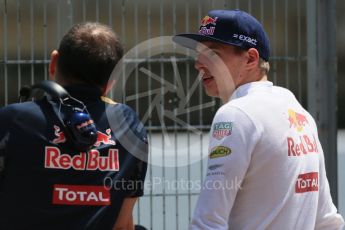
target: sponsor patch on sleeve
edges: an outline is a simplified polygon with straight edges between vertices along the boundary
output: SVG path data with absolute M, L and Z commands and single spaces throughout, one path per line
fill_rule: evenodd
M 223 166 L 223 164 L 213 164 L 215 165 L 211 165 L 207 168 L 212 171 L 213 170 L 214 170 Z
M 232 131 L 232 127 L 233 123 L 231 122 L 218 122 L 213 125 L 213 130 L 212 137 L 216 139 L 220 140 L 225 137 L 231 135 Z
M 223 146 L 217 146 L 211 149 L 211 153 L 209 154 L 209 158 L 212 159 L 222 157 L 224 157 L 231 154 L 231 149 L 227 147 Z

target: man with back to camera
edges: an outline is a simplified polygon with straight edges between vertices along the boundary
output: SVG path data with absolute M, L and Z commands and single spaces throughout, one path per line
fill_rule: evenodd
M 108 26 L 90 22 L 75 25 L 65 34 L 59 45 L 59 49 L 52 52 L 49 68 L 50 78 L 61 84 L 74 99 L 70 102 L 47 96 L 40 100 L 10 105 L 0 110 L 0 229 L 40 229 L 44 230 L 63 229 L 134 229 L 132 211 L 138 197 L 143 195 L 143 187 L 147 166 L 147 143 L 146 132 L 136 115 L 129 107 L 119 104 L 104 96 L 111 87 L 109 80 L 112 71 L 123 55 L 123 48 L 116 35 Z M 82 134 L 78 140 L 76 129 L 83 131 L 89 127 L 94 127 L 98 130 L 93 132 L 94 140 L 87 149 L 81 150 L 79 140 L 84 140 Z M 69 126 L 79 115 L 83 117 L 86 113 L 79 113 L 76 118 L 73 110 L 83 110 L 85 104 L 92 119 L 75 126 Z M 138 146 L 137 152 L 128 151 L 122 144 L 120 139 L 129 132 L 135 136 L 132 146 Z M 113 120 L 117 121 L 116 129 L 111 129 Z M 71 135 L 76 139 L 68 139 Z
M 315 122 L 311 116 L 299 103 L 289 90 L 275 86 L 267 78 L 269 67 L 269 39 L 261 24 L 253 17 L 247 13 L 239 10 L 212 10 L 201 22 L 198 34 L 181 34 L 174 36 L 173 40 L 186 47 L 196 50 L 198 54 L 194 67 L 201 73 L 205 91 L 209 96 L 220 97 L 224 104 L 217 112 L 213 121 L 210 134 L 208 168 L 203 187 L 197 202 L 190 229 L 342 229 L 344 221 L 333 204 L 326 175 L 324 157 Z

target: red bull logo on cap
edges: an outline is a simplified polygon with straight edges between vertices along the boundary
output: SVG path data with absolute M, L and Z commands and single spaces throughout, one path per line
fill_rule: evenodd
M 288 119 L 290 124 L 290 128 L 292 127 L 296 129 L 299 132 L 303 131 L 304 128 L 306 124 L 310 124 L 309 123 L 305 115 L 298 113 L 291 109 L 288 109 Z
M 201 21 L 201 26 L 206 26 L 211 24 L 212 25 L 216 25 L 216 20 L 217 22 L 218 17 L 213 18 L 208 16 L 208 15 L 204 17 Z
M 199 34 L 206 35 L 213 35 L 215 30 L 216 20 L 217 22 L 218 17 L 213 18 L 209 16 L 205 16 L 201 21 L 201 25 L 199 30 Z M 206 27 L 210 25 L 214 25 L 208 28 Z

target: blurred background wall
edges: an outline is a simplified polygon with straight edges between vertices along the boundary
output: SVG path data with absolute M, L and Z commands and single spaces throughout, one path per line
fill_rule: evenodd
M 25 1 L 11 0 L 3 0 L 0 5 L 2 14 L 0 26 L 1 31 L 0 44 L 0 71 L 3 82 L 5 75 L 8 76 L 6 84 L 12 87 L 0 86 L 0 105 L 16 102 L 18 87 L 42 80 L 47 77 L 47 66 L 51 50 L 57 47 L 59 41 L 66 30 L 74 23 L 85 21 L 98 21 L 110 25 L 120 35 L 127 51 L 137 44 L 150 38 L 189 31 L 197 31 L 200 18 L 210 9 L 219 8 L 238 8 L 249 11 L 263 23 L 271 40 L 272 53 L 270 78 L 277 84 L 291 89 L 302 103 L 307 107 L 306 89 L 306 75 L 307 27 L 306 23 L 307 1 L 261 0 L 254 1 L 250 0 L 199 1 L 195 0 L 183 1 L 161 1 L 157 0 L 143 1 L 126 0 L 121 1 L 71 0 L 30 0 Z M 336 1 L 337 23 L 337 31 L 338 89 L 338 128 L 345 128 L 345 116 L 341 116 L 345 111 L 345 81 L 344 77 L 345 66 L 341 64 L 345 59 L 344 30 L 345 20 L 342 13 L 345 5 L 344 1 Z

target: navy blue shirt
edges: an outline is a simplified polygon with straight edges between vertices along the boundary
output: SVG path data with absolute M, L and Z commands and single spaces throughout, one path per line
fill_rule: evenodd
M 71 148 L 66 139 L 59 121 L 52 108 L 55 102 L 50 101 L 46 98 L 36 101 L 10 105 L 0 110 L 0 229 L 10 230 L 15 229 L 43 229 L 47 230 L 62 229 L 112 229 L 125 198 L 142 196 L 147 165 L 147 156 L 148 150 L 146 132 L 136 115 L 128 106 L 121 104 L 113 104 L 110 99 L 102 97 L 98 89 L 85 86 L 73 86 L 65 89 L 74 97 L 84 102 L 95 123 L 98 130 L 98 138 L 91 150 L 86 152 L 79 152 Z

